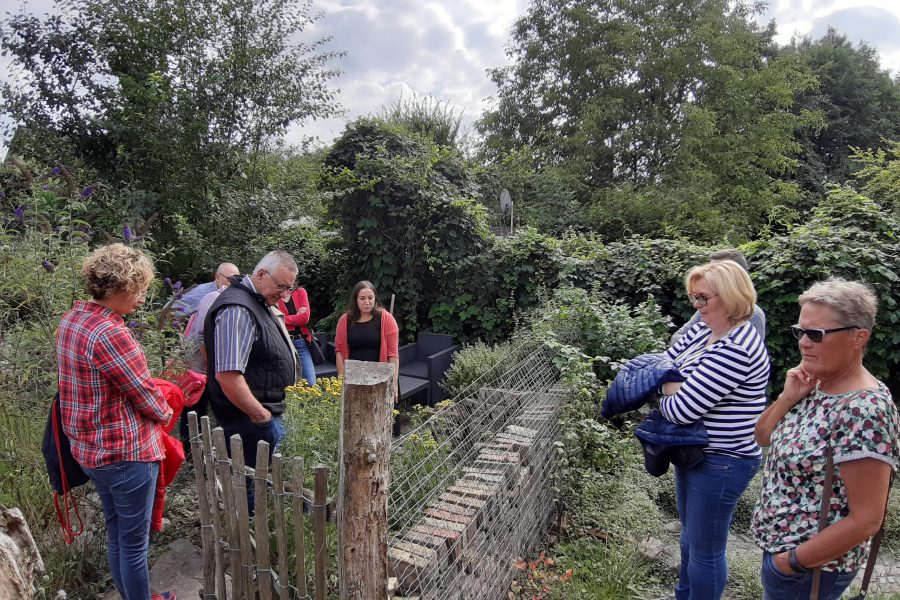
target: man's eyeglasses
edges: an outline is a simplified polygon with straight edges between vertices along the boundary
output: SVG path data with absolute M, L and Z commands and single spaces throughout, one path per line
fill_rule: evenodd
M 716 294 L 709 296 L 700 295 L 688 294 L 688 298 L 691 304 L 697 304 L 701 307 L 705 307 L 708 303 L 709 299 L 716 296 Z
M 790 327 L 792 333 L 796 339 L 800 340 L 805 334 L 812 343 L 821 343 L 823 340 L 825 335 L 831 333 L 854 329 L 858 329 L 860 327 L 854 325 L 836 328 L 827 329 L 817 328 L 803 328 L 798 325 L 794 325 Z
M 280 294 L 284 294 L 289 292 L 293 292 L 296 288 L 296 287 L 292 285 L 288 285 L 281 283 L 270 273 L 266 270 L 266 274 L 268 274 L 272 280 L 276 285 L 277 289 Z

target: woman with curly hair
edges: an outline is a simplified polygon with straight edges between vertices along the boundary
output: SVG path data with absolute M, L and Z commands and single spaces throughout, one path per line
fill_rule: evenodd
M 108 533 L 108 557 L 114 585 L 125 600 L 146 600 L 150 597 L 148 551 L 151 514 L 160 461 L 164 456 L 160 424 L 169 420 L 172 412 L 159 388 L 153 383 L 142 348 L 124 322 L 123 316 L 137 310 L 143 303 L 154 274 L 152 262 L 140 251 L 121 244 L 113 244 L 97 249 L 84 260 L 82 272 L 91 300 L 76 300 L 72 309 L 63 316 L 57 332 L 57 350 L 61 425 L 71 441 L 72 454 L 93 482 L 102 502 Z M 167 599 L 176 597 L 173 592 L 152 596 Z

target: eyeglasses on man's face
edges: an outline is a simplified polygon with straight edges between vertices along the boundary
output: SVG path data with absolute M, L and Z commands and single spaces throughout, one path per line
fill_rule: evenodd
M 292 292 L 297 288 L 292 284 L 285 284 L 278 281 L 270 272 L 266 271 L 266 273 L 272 280 L 276 285 L 279 294 L 284 294 Z
M 798 325 L 794 325 L 790 327 L 792 333 L 796 339 L 801 340 L 805 334 L 809 340 L 814 343 L 821 343 L 823 340 L 826 334 L 844 331 L 854 329 L 859 329 L 859 327 L 854 325 L 836 328 L 827 329 L 817 328 L 803 328 Z
M 688 298 L 692 305 L 695 304 L 701 307 L 705 307 L 708 303 L 710 298 L 717 296 L 717 294 L 710 295 L 694 294 L 688 294 Z

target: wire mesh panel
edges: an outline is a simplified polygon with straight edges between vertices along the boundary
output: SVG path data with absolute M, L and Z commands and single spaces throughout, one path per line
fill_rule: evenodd
M 393 442 L 389 509 L 389 566 L 397 582 L 395 595 L 444 600 L 477 598 L 489 600 L 503 596 L 514 574 L 513 559 L 529 551 L 540 539 L 553 503 L 550 480 L 555 463 L 553 447 L 560 430 L 558 415 L 566 396 L 550 354 L 538 343 L 526 340 L 513 347 L 501 366 L 486 374 L 456 398 L 453 405 L 436 413 L 431 419 Z

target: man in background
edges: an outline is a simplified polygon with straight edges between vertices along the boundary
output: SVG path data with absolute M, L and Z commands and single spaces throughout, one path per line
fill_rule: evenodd
M 179 432 L 185 451 L 185 457 L 190 456 L 190 446 L 187 417 L 189 411 L 197 412 L 198 418 L 207 415 L 209 399 L 206 392 L 207 362 L 203 341 L 204 321 L 209 308 L 218 297 L 231 284 L 232 278 L 240 276 L 238 266 L 226 261 L 218 266 L 212 282 L 217 288 L 203 296 L 197 305 L 196 310 L 187 324 L 184 335 L 186 372 L 179 384 L 188 397 L 188 401 L 196 399 L 195 403 L 182 412 L 179 423 Z

